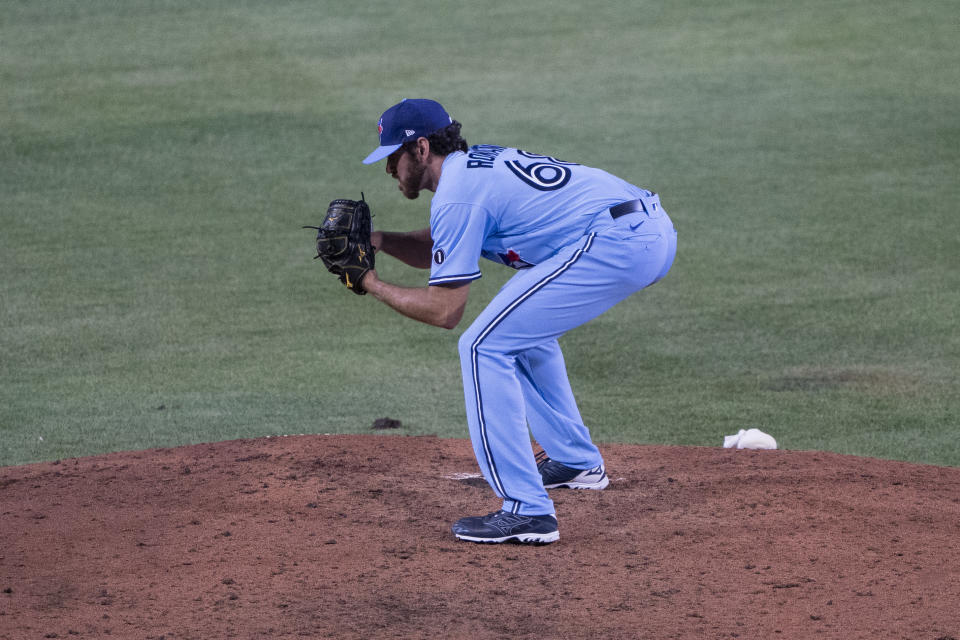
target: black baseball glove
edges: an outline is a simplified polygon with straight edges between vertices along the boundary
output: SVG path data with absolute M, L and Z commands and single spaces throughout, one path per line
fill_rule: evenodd
M 331 202 L 322 223 L 319 227 L 307 226 L 303 228 L 318 229 L 316 242 L 317 250 L 316 258 L 321 259 L 328 270 L 337 276 L 344 285 L 358 295 L 364 295 L 366 292 L 359 283 L 366 273 L 374 268 L 374 252 L 371 242 L 372 223 L 370 210 L 361 193 L 361 201 L 338 199 Z

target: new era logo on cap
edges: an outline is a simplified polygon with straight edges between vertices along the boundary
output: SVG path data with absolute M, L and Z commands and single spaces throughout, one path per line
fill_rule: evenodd
M 366 164 L 371 164 L 385 158 L 398 149 L 404 142 L 429 135 L 451 124 L 453 120 L 441 105 L 435 101 L 426 99 L 406 99 L 384 111 L 378 123 L 378 130 L 380 146 L 363 161 Z

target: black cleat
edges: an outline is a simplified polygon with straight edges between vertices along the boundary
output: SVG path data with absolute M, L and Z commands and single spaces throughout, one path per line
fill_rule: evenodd
M 459 520 L 451 527 L 457 539 L 480 543 L 493 543 L 516 542 L 532 544 L 547 544 L 559 540 L 558 522 L 553 515 L 544 515 L 530 516 L 514 514 L 501 510 L 485 516 L 467 517 Z
M 545 489 L 561 488 L 601 490 L 608 486 L 609 480 L 603 464 L 590 469 L 574 469 L 566 466 L 549 458 L 546 452 L 542 451 L 536 455 L 537 465 Z

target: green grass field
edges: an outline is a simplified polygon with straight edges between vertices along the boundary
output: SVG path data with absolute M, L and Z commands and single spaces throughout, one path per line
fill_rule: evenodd
M 404 433 L 467 437 L 455 341 L 458 334 L 415 324 L 374 301 L 351 295 L 312 260 L 313 236 L 299 226 L 317 222 L 329 199 L 367 194 L 379 229 L 402 230 L 426 226 L 428 201 L 405 202 L 380 165 L 359 164 L 375 144 L 379 112 L 403 97 L 436 97 L 463 125 L 467 141 L 506 144 L 600 167 L 659 192 L 680 233 L 678 260 L 667 279 L 561 340 L 582 411 L 598 441 L 718 446 L 739 428 L 760 427 L 789 449 L 811 449 L 960 466 L 960 340 L 956 326 L 960 300 L 960 53 L 954 2 L 632 2 L 406 3 L 166 1 L 0 2 L 0 465 L 271 434 L 368 432 L 376 417 L 401 419 Z M 511 273 L 491 263 L 473 289 L 463 329 Z M 385 256 L 377 264 L 382 278 L 409 285 L 424 284 L 425 275 Z

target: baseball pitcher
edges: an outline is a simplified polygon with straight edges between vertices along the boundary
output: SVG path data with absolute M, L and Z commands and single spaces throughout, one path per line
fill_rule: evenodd
M 461 321 L 472 281 L 482 277 L 478 259 L 482 257 L 518 270 L 458 340 L 469 429 L 477 461 L 492 490 L 503 500 L 501 509 L 488 515 L 462 518 L 451 527 L 456 538 L 476 542 L 552 543 L 560 538 L 555 510 L 548 488 L 603 489 L 609 484 L 603 460 L 578 412 L 557 338 L 667 275 L 676 252 L 676 232 L 657 195 L 601 170 L 523 150 L 490 144 L 469 146 L 460 135 L 461 126 L 434 100 L 408 99 L 387 109 L 379 120 L 379 146 L 364 161 L 365 165 L 385 160 L 386 170 L 405 197 L 415 200 L 424 189 L 433 192 L 428 229 L 405 233 L 371 232 L 366 202 L 335 201 L 318 235 L 318 256 L 355 293 L 367 293 L 409 318 L 452 330 Z M 381 280 L 375 269 L 371 247 L 430 272 L 428 285 L 418 288 L 400 287 Z M 530 443 L 530 432 L 544 451 L 535 456 Z

